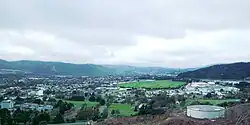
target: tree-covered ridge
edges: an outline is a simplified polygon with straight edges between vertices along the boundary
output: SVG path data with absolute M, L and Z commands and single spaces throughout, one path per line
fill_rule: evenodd
M 112 71 L 110 68 L 104 67 L 100 65 L 88 64 L 74 64 L 58 62 L 53 62 L 33 61 L 11 61 L 13 62 L 8 61 L 0 60 L 0 69 L 6 69 L 19 70 L 25 72 L 35 73 L 38 74 L 57 75 L 68 75 L 87 76 L 95 76 L 108 75 L 112 73 Z
M 241 63 L 224 64 L 216 65 L 204 68 L 199 69 L 194 71 L 190 71 L 179 74 L 178 76 L 182 78 L 194 78 L 211 79 L 236 79 L 236 80 L 240 79 L 244 79 L 250 76 L 250 64 L 249 62 L 245 63 L 246 62 L 239 62 Z

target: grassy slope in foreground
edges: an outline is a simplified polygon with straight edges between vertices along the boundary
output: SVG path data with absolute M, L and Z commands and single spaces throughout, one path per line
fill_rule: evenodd
M 127 88 L 153 88 L 151 89 L 158 88 L 177 88 L 182 86 L 186 83 L 182 82 L 175 81 L 163 80 L 157 80 L 155 81 L 143 81 L 135 82 L 127 83 L 123 83 L 119 84 L 120 87 Z
M 120 111 L 120 115 L 123 116 L 130 116 L 135 114 L 137 113 L 132 110 L 132 106 L 129 104 L 124 104 L 114 103 L 109 107 L 109 111 L 115 110 L 119 110 Z M 98 102 L 82 101 L 74 101 L 64 100 L 68 102 L 68 103 L 72 103 L 74 104 L 76 108 L 81 108 L 82 105 L 86 103 L 88 107 L 91 107 L 96 105 L 97 103 L 98 105 Z

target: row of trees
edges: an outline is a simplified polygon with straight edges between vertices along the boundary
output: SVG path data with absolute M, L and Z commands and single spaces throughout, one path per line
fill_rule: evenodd
M 59 113 L 52 119 L 48 112 L 41 112 L 29 110 L 30 111 L 25 111 L 18 109 L 11 114 L 11 112 L 7 109 L 0 109 L 0 113 L 1 125 L 6 125 L 4 124 L 11 125 L 17 125 L 21 123 L 26 124 L 30 123 L 28 124 L 37 125 L 43 123 L 55 123 L 53 124 L 60 123 L 65 123 L 63 115 L 60 113 Z M 67 119 L 66 122 L 75 122 L 75 119 Z
M 20 123 L 26 124 L 29 123 L 33 125 L 37 125 L 41 123 L 42 122 L 46 122 L 46 123 L 50 122 L 50 115 L 46 112 L 39 112 L 30 110 L 28 111 L 23 111 L 19 109 L 18 109 L 12 113 L 7 109 L 0 109 L 0 113 L 1 125 L 6 125 L 4 124 L 11 125 L 18 125 Z
M 94 121 L 102 119 L 106 119 L 109 115 L 110 112 L 110 114 L 112 117 L 116 117 L 120 116 L 120 111 L 118 110 L 111 110 L 113 111 L 109 112 L 109 108 L 108 106 L 103 106 L 99 104 L 95 105 L 97 106 L 92 107 L 88 107 L 87 104 L 83 104 L 80 110 L 79 110 L 76 118 L 78 119 L 76 120 L 92 120 Z

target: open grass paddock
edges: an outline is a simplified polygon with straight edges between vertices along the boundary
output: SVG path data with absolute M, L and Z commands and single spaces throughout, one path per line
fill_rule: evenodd
M 177 81 L 161 80 L 156 80 L 154 81 L 143 81 L 135 82 L 125 83 L 121 83 L 120 82 L 119 87 L 126 88 L 139 88 L 154 89 L 163 89 L 174 88 L 178 88 L 184 85 L 186 83 Z

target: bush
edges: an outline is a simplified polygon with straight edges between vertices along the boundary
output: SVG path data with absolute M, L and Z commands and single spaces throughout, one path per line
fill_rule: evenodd
M 93 96 L 90 96 L 89 101 L 93 102 L 97 101 L 96 100 L 95 96 L 91 95 Z
M 103 105 L 101 106 L 105 105 L 106 101 L 103 99 L 102 99 L 99 101 L 100 105 Z

